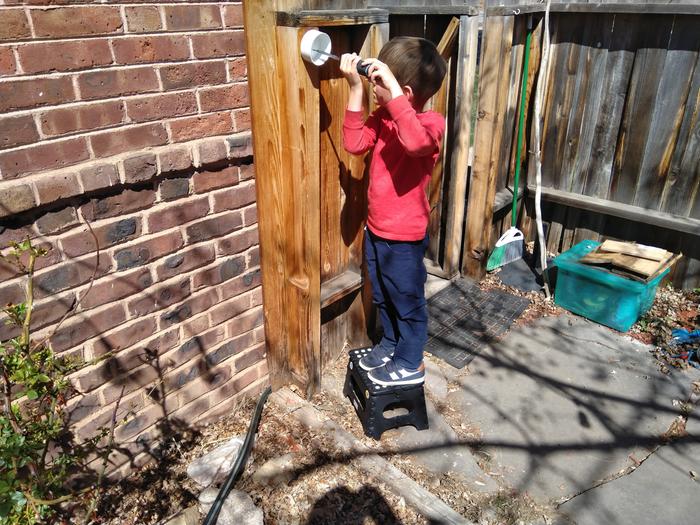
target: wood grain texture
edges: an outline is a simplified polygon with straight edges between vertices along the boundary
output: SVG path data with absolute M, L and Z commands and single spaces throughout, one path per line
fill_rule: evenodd
M 627 97 L 627 91 L 634 61 L 638 27 L 636 23 L 638 17 L 634 15 L 614 15 L 612 34 L 605 60 L 605 71 L 599 80 L 604 88 L 601 94 L 600 109 L 595 122 L 595 132 L 591 146 L 590 158 L 583 188 L 583 194 L 606 199 L 609 193 L 618 134 Z
M 450 202 L 446 216 L 446 225 L 444 239 L 444 259 L 443 270 L 449 278 L 458 273 L 460 251 L 463 234 L 463 222 L 465 210 L 469 163 L 470 138 L 473 127 L 472 116 L 474 105 L 473 92 L 476 79 L 478 44 L 478 18 L 462 16 L 460 22 L 457 63 L 457 74 L 455 96 L 455 115 L 453 127 L 450 186 L 449 190 Z
M 503 131 L 503 122 L 505 101 L 509 77 L 505 65 L 509 64 L 513 33 L 513 17 L 495 17 L 486 19 L 483 41 L 483 52 L 481 60 L 478 113 L 475 136 L 473 172 L 469 191 L 462 272 L 473 278 L 479 278 L 483 275 L 490 245 L 492 217 L 493 210 L 492 205 L 496 191 L 497 160 L 499 156 Z
M 383 23 L 388 22 L 389 13 L 386 10 L 374 8 L 367 8 L 365 9 L 329 10 L 304 10 L 297 12 L 287 12 L 281 11 L 276 13 L 277 25 L 284 26 L 320 27 L 349 26 L 368 24 Z
M 285 220 L 280 176 L 281 156 L 279 115 L 280 111 L 276 44 L 273 7 L 259 2 L 248 2 L 244 5 L 245 31 L 251 103 L 251 111 L 256 172 L 257 208 L 263 212 L 258 214 L 258 224 L 261 252 L 261 265 L 267 360 L 273 387 L 278 388 L 287 384 L 290 378 L 287 356 L 288 326 L 282 321 L 285 310 L 285 263 L 284 244 L 278 233 Z
M 630 204 L 634 202 L 647 141 L 654 138 L 649 135 L 652 124 L 653 110 L 659 96 L 663 96 L 659 88 L 673 23 L 673 16 L 659 16 L 652 19 L 642 19 L 637 22 L 641 25 L 641 32 L 630 82 L 625 110 L 619 135 L 611 187 L 611 198 L 616 201 Z
M 318 68 L 303 61 L 298 50 L 305 28 L 277 27 L 276 32 L 281 94 L 280 127 L 282 184 L 279 189 L 283 200 L 285 220 L 278 234 L 283 236 L 285 245 L 286 293 L 285 317 L 289 326 L 287 336 L 289 369 L 294 379 L 303 385 L 307 395 L 311 395 L 320 388 L 321 370 L 320 310 L 320 213 L 319 162 L 320 158 Z
M 660 209 L 663 194 L 666 189 L 671 190 L 669 178 L 670 167 L 677 145 L 684 146 L 678 142 L 681 125 L 687 112 L 686 107 L 700 48 L 700 23 L 687 17 L 674 17 L 672 32 L 660 78 L 657 101 L 653 109 L 648 139 L 645 147 L 634 199 L 634 205 L 655 209 Z

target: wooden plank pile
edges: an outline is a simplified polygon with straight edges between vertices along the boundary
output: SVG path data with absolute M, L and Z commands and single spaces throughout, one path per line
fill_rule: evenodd
M 682 255 L 669 252 L 663 249 L 629 242 L 622 242 L 610 240 L 606 240 L 593 251 L 580 259 L 581 263 L 592 265 L 611 272 L 642 282 L 649 282 L 673 265 Z

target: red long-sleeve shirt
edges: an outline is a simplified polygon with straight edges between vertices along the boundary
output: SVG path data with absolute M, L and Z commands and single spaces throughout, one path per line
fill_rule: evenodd
M 369 177 L 367 226 L 375 234 L 386 239 L 406 241 L 422 240 L 425 236 L 429 220 L 429 205 L 425 190 L 438 157 L 445 126 L 444 118 L 438 113 L 431 111 L 417 113 L 404 95 L 390 101 L 370 115 L 364 123 L 362 112 L 346 111 L 343 129 L 344 147 L 351 154 L 361 154 L 373 147 Z

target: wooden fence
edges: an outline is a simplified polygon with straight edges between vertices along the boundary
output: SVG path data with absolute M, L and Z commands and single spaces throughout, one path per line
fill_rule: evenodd
M 571 13 L 572 6 L 562 6 L 550 16 L 551 49 L 542 119 L 543 214 L 547 225 L 547 249 L 560 253 L 584 238 L 616 238 L 654 245 L 685 254 L 672 273 L 675 286 L 700 287 L 700 6 L 653 6 L 658 14 L 646 14 L 643 4 L 586 5 Z M 514 162 L 514 130 L 527 20 L 532 10 L 535 31 L 531 50 L 530 87 L 538 74 L 542 42 L 542 4 L 529 3 L 516 16 L 511 8 L 490 9 L 485 26 L 480 100 L 463 267 L 466 273 L 478 275 L 489 247 L 511 222 L 508 205 Z M 531 240 L 534 236 L 532 190 L 524 201 L 520 225 Z M 488 210 L 478 210 L 479 203 L 493 203 L 492 229 L 484 228 L 477 216 L 488 217 Z M 527 96 L 530 139 L 534 90 L 530 88 Z M 526 171 L 528 188 L 533 190 L 534 174 L 531 163 Z M 521 160 L 527 167 L 526 151 Z

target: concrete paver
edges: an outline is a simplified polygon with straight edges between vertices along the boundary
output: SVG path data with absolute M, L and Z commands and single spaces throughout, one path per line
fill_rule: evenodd
M 658 372 L 646 346 L 604 327 L 570 315 L 540 319 L 531 325 L 513 330 L 502 341 L 486 350 L 469 365 L 469 375 L 459 378 L 460 389 L 449 394 L 448 399 L 462 409 L 466 420 L 480 429 L 485 448 L 492 458 L 491 470 L 501 470 L 507 484 L 538 497 L 557 500 L 590 487 L 598 480 L 603 479 L 633 464 L 633 458 L 640 459 L 667 429 L 678 412 L 678 400 L 687 399 L 692 374 L 681 372 L 668 376 Z

